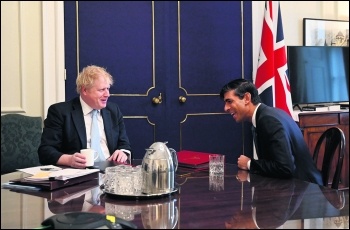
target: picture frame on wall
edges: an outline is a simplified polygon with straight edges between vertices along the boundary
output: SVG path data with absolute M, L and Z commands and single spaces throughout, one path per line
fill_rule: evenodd
M 349 46 L 349 21 L 341 20 L 329 20 L 321 19 L 303 18 L 303 45 L 306 46 Z

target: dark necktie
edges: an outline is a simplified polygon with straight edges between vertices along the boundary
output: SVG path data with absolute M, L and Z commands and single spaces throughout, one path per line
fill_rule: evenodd
M 252 124 L 252 130 L 253 140 L 255 148 L 256 154 L 254 151 L 254 159 L 258 159 L 257 154 L 258 156 L 257 152 L 258 153 L 257 136 L 257 135 L 255 131 L 255 128 Z
M 96 161 L 105 161 L 105 157 L 101 148 L 100 141 L 101 138 L 100 135 L 98 124 L 97 116 L 98 110 L 94 109 L 93 111 L 92 109 L 92 115 L 91 134 L 91 148 L 98 152 L 98 156 L 99 156 Z

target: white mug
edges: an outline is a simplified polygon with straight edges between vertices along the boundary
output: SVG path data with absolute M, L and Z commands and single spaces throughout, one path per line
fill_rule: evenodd
M 90 167 L 94 165 L 94 161 L 98 158 L 98 156 L 97 152 L 93 149 L 83 149 L 79 151 L 81 152 L 80 153 L 84 155 L 86 158 L 86 167 Z

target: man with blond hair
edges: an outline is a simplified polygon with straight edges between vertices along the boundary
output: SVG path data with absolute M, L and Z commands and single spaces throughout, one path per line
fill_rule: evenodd
M 78 96 L 70 101 L 62 102 L 51 105 L 48 110 L 48 115 L 44 122 L 44 126 L 41 139 L 41 143 L 38 149 L 40 163 L 44 165 L 61 165 L 76 168 L 86 168 L 86 159 L 84 155 L 80 153 L 81 149 L 91 148 L 91 137 L 90 132 L 92 124 L 92 111 L 97 109 L 97 118 L 100 137 L 101 152 L 102 160 L 125 162 L 131 154 L 131 148 L 125 127 L 122 114 L 118 105 L 112 102 L 108 102 L 110 85 L 113 85 L 113 78 L 103 67 L 92 65 L 84 68 L 79 74 L 76 81 Z

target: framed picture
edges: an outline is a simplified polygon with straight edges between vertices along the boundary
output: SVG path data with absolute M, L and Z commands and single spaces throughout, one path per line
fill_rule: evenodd
M 321 19 L 303 18 L 303 35 L 304 33 L 303 42 L 303 46 L 349 46 L 349 21 L 341 20 L 327 20 Z

